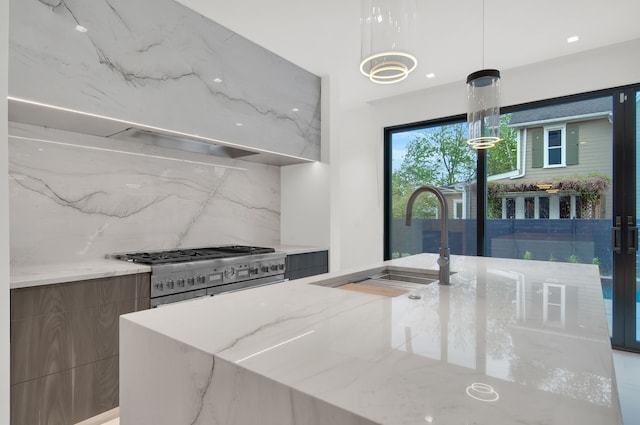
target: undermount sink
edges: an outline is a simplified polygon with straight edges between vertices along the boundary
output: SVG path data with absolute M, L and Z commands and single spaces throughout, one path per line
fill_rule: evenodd
M 403 290 L 402 293 L 421 288 L 421 287 L 438 281 L 438 271 L 392 266 L 385 266 L 356 273 L 342 277 L 338 279 L 328 279 L 313 283 L 315 285 L 332 287 L 336 288 L 347 285 L 352 286 L 355 284 L 398 289 Z
M 387 285 L 397 285 L 404 286 L 408 283 L 413 284 L 425 285 L 438 281 L 438 272 L 414 272 L 390 270 L 386 270 L 382 272 L 368 277 L 364 281 L 366 282 Z

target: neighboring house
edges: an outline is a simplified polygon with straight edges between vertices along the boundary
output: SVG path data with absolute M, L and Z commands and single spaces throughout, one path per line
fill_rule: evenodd
M 457 184 L 441 187 L 440 188 L 447 202 L 448 212 L 449 212 L 448 217 L 451 219 L 464 219 L 468 218 L 469 198 L 469 194 L 468 185 L 464 183 L 457 183 Z
M 444 196 L 447 204 L 448 214 L 448 219 L 464 219 L 468 218 L 468 207 L 470 192 L 468 189 L 468 185 L 464 183 L 459 183 L 452 185 L 438 187 Z M 433 202 L 429 205 L 428 214 L 437 219 L 441 218 L 440 206 L 433 194 L 425 193 L 425 196 L 433 197 Z M 419 207 L 414 206 L 414 210 Z M 414 218 L 416 215 L 414 211 Z
M 517 171 L 489 177 L 489 214 L 490 218 L 521 219 L 532 219 L 547 218 L 551 219 L 580 218 L 587 219 L 604 218 L 611 214 L 612 204 L 610 177 L 612 173 L 612 98 L 601 98 L 512 113 L 509 126 L 518 130 Z

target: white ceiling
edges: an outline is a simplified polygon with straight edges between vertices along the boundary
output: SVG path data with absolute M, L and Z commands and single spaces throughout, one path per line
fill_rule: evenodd
M 418 25 L 415 52 L 419 67 L 405 80 L 396 84 L 383 86 L 372 83 L 359 72 L 360 52 L 360 0 L 177 0 L 183 4 L 320 77 L 329 75 L 338 81 L 341 102 L 346 103 L 369 101 L 459 81 L 463 85 L 468 74 L 483 67 L 504 70 L 634 39 L 640 38 L 640 0 L 484 0 L 484 67 L 482 53 L 483 0 L 417 0 Z M 569 44 L 566 38 L 577 35 L 581 38 L 578 42 Z M 437 76 L 430 80 L 424 76 L 432 72 Z

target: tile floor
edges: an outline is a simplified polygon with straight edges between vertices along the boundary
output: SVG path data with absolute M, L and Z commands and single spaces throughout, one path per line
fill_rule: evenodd
M 119 408 L 116 408 L 76 424 L 74 425 L 119 425 L 120 421 L 119 420 Z
M 640 354 L 614 350 L 613 355 L 620 401 L 624 425 L 640 425 Z M 119 409 L 117 408 L 75 425 L 119 425 Z
M 618 389 L 624 425 L 640 425 L 640 354 L 614 350 L 613 355 Z

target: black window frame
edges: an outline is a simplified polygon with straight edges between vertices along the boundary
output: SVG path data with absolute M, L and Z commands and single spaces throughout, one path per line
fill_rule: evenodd
M 392 176 L 392 133 L 403 132 L 429 127 L 453 124 L 466 121 L 466 114 L 458 114 L 439 118 L 386 127 L 383 129 L 384 151 L 383 165 L 384 169 L 383 200 L 383 227 L 383 257 L 385 261 L 391 259 L 391 229 L 392 213 L 391 204 L 392 196 L 391 192 L 392 188 L 391 180 Z M 614 95 L 615 93 L 629 89 L 638 88 L 638 84 L 631 84 L 576 94 L 557 97 L 501 107 L 500 114 L 506 114 L 531 109 L 544 107 Z M 477 256 L 483 256 L 485 251 L 480 248 L 485 246 L 486 241 L 484 227 L 479 221 L 478 230 L 476 235 L 478 248 Z M 477 199 L 482 203 L 482 197 L 485 201 L 484 205 L 478 205 L 478 218 L 482 212 L 486 218 L 486 192 L 484 197 L 478 195 Z M 478 163 L 478 170 L 483 169 L 486 175 L 486 167 Z

